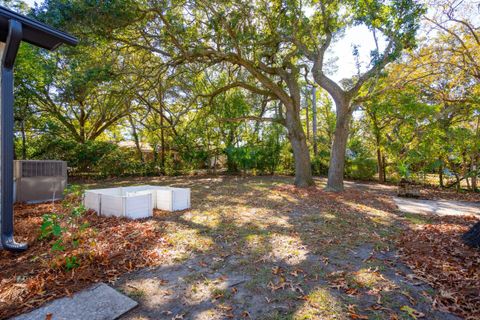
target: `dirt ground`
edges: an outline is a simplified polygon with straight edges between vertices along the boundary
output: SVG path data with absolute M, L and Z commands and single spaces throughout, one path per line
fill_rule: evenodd
M 142 247 L 160 258 L 152 266 L 109 278 L 112 285 L 139 302 L 139 306 L 121 319 L 419 319 L 460 319 L 435 302 L 440 292 L 426 283 L 402 261 L 397 246 L 401 234 L 418 227 L 416 217 L 398 212 L 392 198 L 397 188 L 370 183 L 346 182 L 347 190 L 339 194 L 323 192 L 324 179 L 317 179 L 317 187 L 299 190 L 293 187 L 291 177 L 224 177 L 136 178 L 84 183 L 85 188 L 130 185 L 143 183 L 187 187 L 192 188 L 192 209 L 179 212 L 170 213 L 155 210 L 154 218 L 141 222 L 161 232 L 163 246 Z M 474 320 L 476 310 L 470 310 L 465 314 Z M 461 309 L 456 315 L 465 315 Z
M 396 210 L 390 197 L 395 191 L 395 187 L 372 184 L 347 183 L 347 190 L 342 196 L 322 192 L 323 179 L 317 179 L 318 188 L 300 192 L 289 186 L 290 178 L 269 177 L 255 178 L 220 177 L 216 178 L 176 179 L 169 184 L 192 187 L 192 209 L 181 213 L 156 213 L 156 219 L 167 226 L 166 230 L 175 246 L 163 253 L 166 262 L 162 266 L 127 274 L 114 283 L 117 288 L 140 302 L 140 306 L 123 317 L 123 319 L 324 319 L 414 319 L 419 316 L 428 319 L 458 319 L 454 315 L 431 308 L 436 290 L 419 280 L 398 258 L 393 244 L 395 237 L 405 226 L 405 219 Z

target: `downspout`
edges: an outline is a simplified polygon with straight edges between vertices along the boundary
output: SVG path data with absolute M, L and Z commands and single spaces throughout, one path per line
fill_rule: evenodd
M 1 244 L 4 249 L 15 252 L 21 252 L 27 250 L 27 244 L 19 243 L 15 242 L 14 238 L 13 207 L 13 161 L 14 147 L 13 143 L 14 139 L 14 100 L 13 73 L 14 65 L 22 37 L 22 27 L 21 23 L 15 20 L 9 20 L 8 36 L 3 51 L 1 62 L 0 124 L 1 128 L 0 135 L 1 179 L 0 207 L 1 213 Z

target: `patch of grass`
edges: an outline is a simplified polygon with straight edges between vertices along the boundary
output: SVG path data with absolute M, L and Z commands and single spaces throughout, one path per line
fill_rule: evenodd
M 278 298 L 278 300 L 283 302 L 292 301 L 298 300 L 301 296 L 302 295 L 298 292 L 288 289 L 284 290 L 282 290 L 276 291 L 275 298 Z
M 388 292 L 382 291 L 380 292 L 381 296 L 381 300 L 384 306 L 393 309 L 399 309 L 402 305 L 402 303 L 400 302 L 398 297 L 399 293 L 398 291 L 392 291 Z
M 214 246 L 214 241 L 209 237 L 203 236 L 196 230 L 179 228 L 173 232 L 169 234 L 170 241 L 176 245 L 174 246 L 185 248 L 186 251 L 191 252 L 195 252 L 200 253 L 205 252 L 209 250 Z
M 384 263 L 383 261 L 376 259 L 369 259 L 369 260 L 364 262 L 364 263 L 367 268 L 376 269 L 379 271 L 385 271 L 387 268 Z
M 430 223 L 432 219 L 429 217 L 425 215 L 409 213 L 405 213 L 404 216 L 410 223 L 417 225 L 421 225 Z
M 186 284 L 191 284 L 197 281 L 205 279 L 205 275 L 201 272 L 193 272 L 195 273 L 191 273 L 184 277 L 183 278 Z
M 246 244 L 245 244 L 248 249 L 251 260 L 255 261 L 263 257 L 269 253 L 272 249 L 267 238 L 265 236 L 256 234 L 250 234 L 246 236 L 245 240 Z
M 172 254 L 172 258 L 173 262 L 180 264 L 188 260 L 191 256 L 192 255 L 188 252 L 184 251 L 177 251 L 173 253 Z
M 321 319 L 342 319 L 342 309 L 341 305 L 337 300 L 327 289 L 321 288 L 317 288 L 306 296 L 306 301 L 302 307 L 293 315 L 293 319 L 298 320 Z
M 304 218 L 306 221 L 314 223 L 320 223 L 324 222 L 325 217 L 322 214 L 322 216 L 319 214 L 312 214 L 310 215 L 306 215 Z M 333 216 L 334 218 L 336 217 L 334 216 Z
M 213 299 L 221 301 L 229 300 L 232 296 L 232 292 L 227 289 L 214 287 L 211 291 L 211 295 Z
M 259 320 L 292 320 L 293 318 L 293 314 L 291 313 L 282 312 L 278 310 L 275 310 L 270 313 L 259 318 Z
M 129 287 L 126 291 L 125 293 L 131 298 L 134 299 L 141 299 L 146 296 L 146 292 L 143 290 L 139 288 L 137 288 Z
M 383 278 L 377 271 L 373 271 L 370 269 L 363 268 L 353 274 L 353 279 L 354 283 L 360 287 L 365 288 L 369 288 L 369 289 L 373 288 L 379 284 L 381 281 L 382 283 Z
M 252 276 L 252 279 L 247 282 L 246 281 L 245 287 L 250 290 L 258 292 L 260 290 L 267 287 L 269 282 L 273 281 L 274 277 L 271 272 L 271 269 L 267 267 L 264 267 L 254 272 Z
M 319 263 L 316 263 L 309 265 L 308 268 L 304 268 L 304 270 L 309 277 L 312 278 L 322 278 L 322 279 L 326 277 L 326 272 L 324 268 L 324 266 Z

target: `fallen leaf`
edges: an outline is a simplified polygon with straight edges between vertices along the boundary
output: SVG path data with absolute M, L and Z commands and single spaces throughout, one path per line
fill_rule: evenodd
M 426 315 L 408 306 L 404 305 L 399 309 L 405 312 L 411 317 L 414 319 L 422 318 Z

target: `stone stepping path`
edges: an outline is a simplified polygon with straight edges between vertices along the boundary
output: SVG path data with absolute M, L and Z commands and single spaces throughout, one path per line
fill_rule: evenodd
M 10 320 L 70 320 L 74 319 L 79 320 L 111 320 L 116 319 L 130 310 L 136 307 L 138 303 L 107 285 L 101 282 L 75 294 L 71 297 L 66 297 L 55 300 L 31 312 L 12 318 Z

